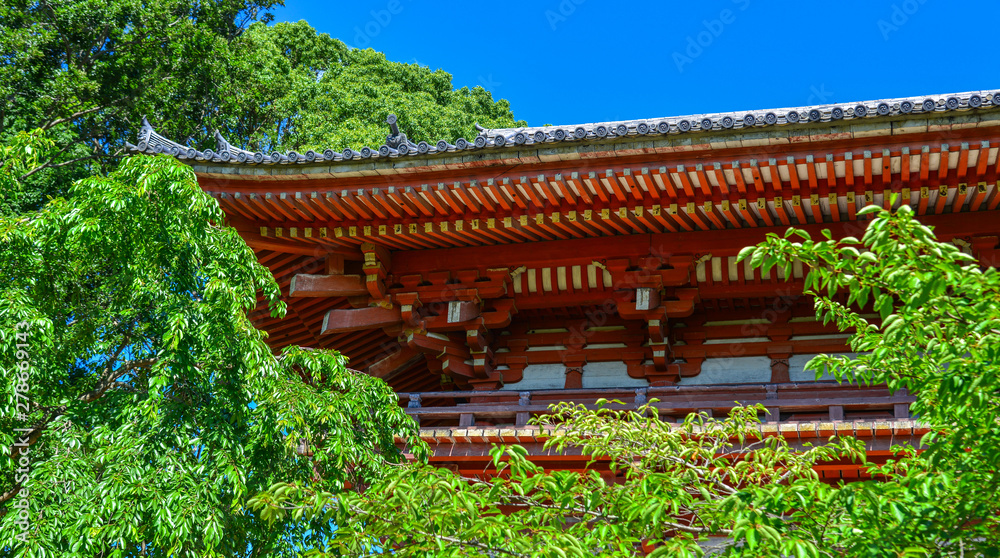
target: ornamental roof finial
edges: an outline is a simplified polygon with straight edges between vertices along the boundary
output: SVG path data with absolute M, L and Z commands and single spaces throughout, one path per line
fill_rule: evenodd
M 391 132 L 391 136 L 395 136 L 399 134 L 397 123 L 397 116 L 394 114 L 389 114 L 387 117 L 386 122 L 390 127 Z

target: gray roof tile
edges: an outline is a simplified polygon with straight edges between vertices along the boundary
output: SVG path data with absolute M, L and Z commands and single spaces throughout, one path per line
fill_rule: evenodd
M 1000 92 L 977 91 L 960 93 L 753 111 L 742 111 L 623 121 L 601 122 L 576 125 L 489 129 L 476 126 L 480 133 L 471 141 L 461 138 L 452 144 L 445 140 L 413 142 L 397 129 L 394 114 L 387 119 L 391 132 L 382 146 L 373 148 L 313 151 L 266 154 L 244 150 L 230 144 L 216 131 L 217 151 L 209 150 L 199 151 L 172 141 L 158 134 L 144 117 L 136 144 L 127 143 L 129 151 L 148 154 L 167 153 L 179 159 L 237 165 L 295 165 L 388 158 L 431 156 L 451 152 L 499 149 L 524 151 L 526 146 L 533 146 L 539 156 L 547 152 L 540 144 L 569 143 L 605 143 L 623 137 L 691 134 L 695 135 L 710 131 L 741 130 L 741 135 L 725 141 L 724 145 L 752 145 L 760 133 L 749 131 L 784 126 L 807 126 L 844 121 L 837 130 L 849 129 L 862 136 L 870 125 L 859 120 L 906 117 L 901 126 L 926 126 L 927 120 L 919 116 L 935 112 L 993 109 L 1000 107 Z M 819 133 L 832 133 L 829 129 Z

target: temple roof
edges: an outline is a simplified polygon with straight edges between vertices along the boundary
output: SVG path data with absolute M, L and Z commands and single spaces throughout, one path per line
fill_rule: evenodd
M 340 162 L 421 157 L 461 152 L 516 150 L 526 146 L 553 147 L 557 144 L 588 144 L 638 140 L 644 137 L 652 140 L 659 136 L 683 136 L 740 131 L 745 134 L 750 130 L 761 132 L 778 127 L 811 127 L 850 124 L 860 121 L 888 121 L 902 119 L 925 119 L 932 114 L 937 117 L 950 113 L 974 110 L 994 110 L 1000 107 L 1000 92 L 977 91 L 970 92 L 865 101 L 848 103 L 693 115 L 557 126 L 490 129 L 478 127 L 479 133 L 473 140 L 459 139 L 453 144 L 446 140 L 414 142 L 398 131 L 394 114 L 386 120 L 391 130 L 384 144 L 376 148 L 365 147 L 359 150 L 327 148 L 321 151 L 261 153 L 244 150 L 232 145 L 216 132 L 217 150 L 199 150 L 177 143 L 158 134 L 144 117 L 137 144 L 126 144 L 129 151 L 149 154 L 168 153 L 182 160 L 239 166 L 259 166 L 326 164 Z
M 481 129 L 473 142 L 414 143 L 388 118 L 389 134 L 380 149 L 268 154 L 240 150 L 216 133 L 217 151 L 198 151 L 162 137 L 145 120 L 134 152 L 172 154 L 193 167 L 203 190 L 216 199 L 233 226 L 276 278 L 289 308 L 285 318 L 274 318 L 264 302 L 250 315 L 275 349 L 291 344 L 337 349 L 351 358 L 352 367 L 386 378 L 399 393 L 439 390 L 444 372 L 470 378 L 478 362 L 468 351 L 469 329 L 455 325 L 481 319 L 484 328 L 509 331 L 493 356 L 497 366 L 558 364 L 570 338 L 553 331 L 611 301 L 616 310 L 583 348 L 589 362 L 620 362 L 642 367 L 659 358 L 652 345 L 633 346 L 650 328 L 626 323 L 641 314 L 638 294 L 617 288 L 654 258 L 658 302 L 669 319 L 693 318 L 669 333 L 674 341 L 671 358 L 683 360 L 688 375 L 699 358 L 772 357 L 773 342 L 747 336 L 734 320 L 755 320 L 779 298 L 804 288 L 804 267 L 765 273 L 736 260 L 740 249 L 792 224 L 816 235 L 827 229 L 837 238 L 864 230 L 858 212 L 866 205 L 907 204 L 940 239 L 952 241 L 987 262 L 996 256 L 1000 205 L 1000 90 L 819 106 L 535 128 Z M 789 328 L 769 330 L 790 356 L 847 350 L 844 338 L 820 323 L 799 320 L 813 315 L 812 303 L 804 299 L 790 306 Z M 427 329 L 427 334 L 401 336 L 404 321 Z M 452 421 L 437 410 L 423 410 L 427 421 Z

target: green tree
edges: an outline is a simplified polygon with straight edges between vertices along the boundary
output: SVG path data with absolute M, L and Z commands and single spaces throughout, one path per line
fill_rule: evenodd
M 817 314 L 844 329 L 855 328 L 850 343 L 858 358 L 819 356 L 808 365 L 819 374 L 830 370 L 839 380 L 902 387 L 919 397 L 912 409 L 933 432 L 925 437 L 926 452 L 900 446 L 896 458 L 881 466 L 868 462 L 861 441 L 835 437 L 825 444 L 794 452 L 782 437 L 762 437 L 756 431 L 757 409 L 738 408 L 725 421 L 692 416 L 680 427 L 663 422 L 649 406 L 629 411 L 612 402 L 597 411 L 562 403 L 538 422 L 548 431 L 547 447 L 563 450 L 572 446 L 624 473 L 624 483 L 607 483 L 597 472 L 541 471 L 518 446 L 494 449 L 494 462 L 503 474 L 489 480 L 463 478 L 420 462 L 403 467 L 368 490 L 331 497 L 303 483 L 290 482 L 251 501 L 264 517 L 274 521 L 305 505 L 307 516 L 336 520 L 342 529 L 317 555 L 358 555 L 378 540 L 402 556 L 636 556 L 642 544 L 654 547 L 652 556 L 701 555 L 709 547 L 723 556 L 997 556 L 1000 537 L 1000 507 L 995 496 L 1000 484 L 1000 397 L 1000 278 L 993 268 L 984 269 L 955 246 L 937 241 L 931 229 L 919 223 L 907 205 L 893 212 L 872 206 L 859 213 L 873 216 L 862 239 L 813 239 L 795 228 L 742 251 L 754 266 L 790 268 L 797 259 L 809 267 L 804 288 L 815 297 Z M 834 457 L 864 462 L 877 480 L 831 485 L 818 479 L 811 466 Z M 858 310 L 873 308 L 882 316 L 881 326 L 872 325 Z M 844 290 L 850 294 L 846 306 L 835 298 Z
M 273 0 L 212 0 L 205 2 L 166 0 L 161 2 L 68 0 L 59 2 L 16 0 L 0 5 L 0 106 L 0 144 L 7 144 L 16 133 L 44 129 L 59 147 L 24 176 L 31 179 L 25 191 L 34 193 L 27 206 L 38 208 L 49 194 L 54 196 L 66 193 L 72 180 L 114 168 L 122 156 L 124 142 L 133 136 L 143 114 L 171 114 L 171 132 L 187 119 L 186 133 L 193 133 L 197 126 L 206 126 L 206 101 L 216 97 L 215 78 L 225 70 L 229 44 L 238 38 L 247 25 L 277 3 Z
M 483 88 L 453 90 L 450 75 L 440 70 L 388 61 L 381 52 L 350 50 L 341 41 L 317 32 L 305 22 L 265 25 L 272 19 L 267 10 L 282 3 L 278 0 L 166 0 L 158 3 L 135 0 L 12 1 L 0 6 L 0 119 L 0 144 L 9 144 L 17 134 L 43 128 L 58 146 L 37 166 L 24 171 L 25 188 L 19 207 L 39 208 L 49 196 L 66 195 L 73 180 L 113 170 L 125 155 L 125 141 L 134 141 L 143 116 L 147 116 L 162 134 L 199 148 L 216 148 L 213 132 L 217 129 L 234 144 L 260 151 L 380 146 L 388 133 L 385 117 L 395 111 L 401 131 L 418 141 L 474 136 L 474 123 L 495 127 L 517 125 L 506 101 L 495 102 Z
M 220 89 L 217 126 L 232 140 L 253 151 L 291 150 L 304 151 L 308 149 L 379 147 L 389 133 L 385 118 L 391 113 L 397 114 L 399 129 L 415 141 L 455 140 L 460 137 L 475 137 L 475 123 L 488 127 L 511 127 L 525 124 L 514 119 L 507 100 L 495 101 L 483 87 L 453 89 L 450 75 L 442 70 L 431 71 L 425 67 L 388 61 L 383 53 L 370 50 L 351 50 L 338 40 L 317 32 L 303 20 L 296 23 L 254 24 L 234 43 L 232 65 Z
M 260 305 L 282 315 L 279 287 L 234 230 L 223 225 L 224 215 L 215 201 L 201 191 L 191 170 L 166 156 L 128 158 L 114 173 L 73 183 L 67 199 L 55 199 L 38 211 L 0 218 L 0 361 L 3 369 L 0 400 L 0 556 L 290 556 L 331 536 L 333 527 L 326 521 L 305 521 L 294 515 L 269 525 L 247 510 L 247 499 L 278 481 L 293 479 L 330 492 L 375 483 L 389 466 L 402 460 L 394 438 L 414 436 L 415 426 L 399 407 L 393 391 L 381 381 L 350 370 L 339 353 L 292 347 L 275 356 L 247 315 Z M 9 148 L 0 175 L 7 182 L 32 163 Z M 27 523 L 22 525 L 20 502 L 27 502 Z

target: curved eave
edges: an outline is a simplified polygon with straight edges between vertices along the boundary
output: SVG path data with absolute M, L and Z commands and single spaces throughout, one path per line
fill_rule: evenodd
M 226 181 L 254 182 L 265 188 L 268 182 L 281 181 L 350 179 L 351 188 L 363 187 L 366 176 L 376 184 L 391 184 L 393 180 L 419 175 L 428 183 L 482 178 L 484 168 L 511 169 L 522 166 L 561 168 L 581 168 L 591 161 L 614 159 L 692 160 L 722 156 L 733 159 L 788 155 L 817 148 L 847 150 L 879 149 L 886 144 L 912 141 L 925 142 L 938 135 L 947 141 L 964 141 L 963 135 L 976 136 L 976 129 L 1000 127 L 1000 111 L 993 110 L 939 115 L 932 118 L 884 118 L 876 121 L 845 123 L 834 126 L 821 124 L 793 128 L 760 130 L 755 132 L 723 131 L 694 135 L 639 138 L 621 138 L 600 142 L 544 146 L 523 146 L 518 149 L 495 149 L 469 153 L 439 154 L 403 159 L 357 161 L 289 166 L 252 166 L 203 161 L 187 161 L 202 178 Z M 329 186 L 336 188 L 336 181 Z
M 243 175 L 259 177 L 307 178 L 402 174 L 417 171 L 566 160 L 627 154 L 690 151 L 703 148 L 760 146 L 775 143 L 824 139 L 892 135 L 897 124 L 906 131 L 951 123 L 977 123 L 994 119 L 1000 107 L 1000 92 L 982 91 L 816 106 L 682 116 L 656 119 L 510 129 L 484 129 L 474 141 L 401 143 L 396 150 L 386 145 L 374 148 L 278 153 L 255 153 L 234 147 L 216 133 L 218 151 L 198 151 L 158 135 L 145 119 L 136 145 L 127 144 L 132 153 L 168 153 L 194 166 L 199 173 L 214 175 Z

